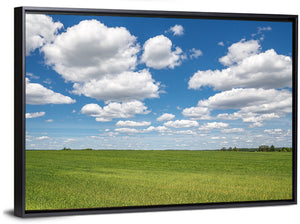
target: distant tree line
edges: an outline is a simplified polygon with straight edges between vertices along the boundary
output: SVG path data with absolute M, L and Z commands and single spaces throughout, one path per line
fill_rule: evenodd
M 236 152 L 240 150 L 236 147 L 232 148 L 233 147 L 229 147 L 227 150 L 226 147 L 222 147 L 221 150 L 222 151 L 235 151 Z
M 260 147 L 259 145 L 258 151 L 261 152 L 292 152 L 292 148 L 290 147 L 276 147 L 273 145 L 270 146 L 266 145 L 261 145 Z
M 266 145 L 262 145 L 257 148 L 241 148 L 240 150 L 236 147 L 232 148 L 233 147 L 229 147 L 228 149 L 225 147 L 223 147 L 219 150 L 222 151 L 241 151 L 256 152 L 292 152 L 292 148 L 290 147 L 276 147 L 273 145 L 270 146 Z
M 67 151 L 68 150 L 73 150 L 70 148 L 65 147 L 61 150 Z M 83 150 L 87 150 L 85 151 L 94 150 L 91 148 L 86 148 L 84 149 L 80 149 Z

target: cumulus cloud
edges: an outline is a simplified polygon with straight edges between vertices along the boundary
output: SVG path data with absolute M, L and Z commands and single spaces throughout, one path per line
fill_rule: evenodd
M 182 112 L 182 113 L 185 117 L 189 117 L 190 119 L 199 120 L 207 120 L 211 119 L 210 115 L 210 111 L 209 108 L 205 107 L 192 107 L 188 108 L 185 108 Z
M 274 49 L 270 49 L 264 52 L 260 52 L 261 48 L 257 40 L 243 41 L 243 40 L 230 46 L 227 55 L 219 59 L 222 64 L 229 67 L 219 70 L 213 70 L 197 71 L 190 79 L 188 83 L 188 89 L 199 89 L 205 86 L 213 87 L 216 90 L 228 90 L 236 87 L 255 88 L 262 88 L 266 89 L 275 88 L 292 87 L 292 61 L 291 57 L 277 54 Z
M 27 113 L 25 115 L 26 118 L 35 118 L 40 117 L 45 115 L 45 112 L 41 111 L 41 112 Z
M 203 131 L 207 131 L 215 129 L 221 129 L 229 127 L 229 124 L 228 123 L 218 122 L 209 122 L 211 123 L 206 123 L 200 126 L 199 129 L 200 131 L 205 130 Z
M 97 118 L 96 119 L 96 121 L 103 122 L 110 121 L 115 118 L 128 118 L 133 117 L 137 114 L 148 114 L 150 111 L 147 110 L 147 108 L 142 102 L 138 101 L 131 101 L 129 102 L 120 103 L 114 102 L 109 103 L 105 106 L 103 108 L 97 104 L 86 104 L 86 105 L 82 107 L 81 112 L 83 114 Z
M 108 27 L 96 20 L 84 20 L 78 24 L 68 28 L 67 31 L 57 36 L 53 43 L 46 44 L 42 49 L 45 55 L 46 64 L 52 66 L 55 71 L 61 75 L 65 80 L 75 82 L 83 82 L 89 79 L 98 79 L 107 74 L 118 74 L 121 72 L 134 69 L 137 61 L 137 52 L 139 52 L 139 46 L 136 42 L 136 37 L 130 34 L 130 33 L 125 27 Z
M 129 134 L 135 134 L 141 132 L 139 130 L 132 128 L 118 128 L 114 130 L 117 132 Z
M 27 77 L 26 80 L 26 104 L 36 105 L 53 104 L 69 104 L 74 103 L 77 101 L 67 96 L 65 96 L 59 93 L 57 93 L 52 90 L 46 88 L 40 84 L 38 83 L 31 83 L 29 79 Z
M 125 121 L 118 121 L 116 124 L 116 126 L 121 127 L 136 127 L 147 126 L 151 125 L 151 122 L 144 121 L 140 122 L 130 121 L 131 120 L 127 120 Z
M 221 92 L 214 95 L 205 100 L 199 100 L 197 107 L 186 108 L 182 112 L 184 116 L 189 117 L 195 119 L 199 119 L 203 118 L 203 114 L 205 111 L 207 115 L 211 110 L 221 110 L 234 109 L 239 110 L 231 114 L 225 113 L 217 115 L 217 118 L 221 119 L 232 120 L 241 119 L 245 122 L 253 123 L 257 126 L 262 126 L 262 121 L 270 120 L 284 116 L 287 114 L 292 112 L 292 94 L 289 90 L 263 89 L 256 89 L 252 88 L 246 89 L 239 88 Z M 195 112 L 200 111 L 197 113 Z
M 245 41 L 245 39 L 242 39 L 242 40 L 238 42 L 233 44 L 229 47 L 228 46 L 228 51 L 227 55 L 224 56 L 219 59 L 219 62 L 226 66 L 230 66 L 231 65 L 237 63 L 250 56 L 255 55 L 259 52 L 260 52 L 261 47 L 258 41 L 257 40 L 253 40 Z
M 26 39 L 26 54 L 27 56 L 36 49 L 41 47 L 45 44 L 50 42 L 54 40 L 57 33 L 59 29 L 63 28 L 63 24 L 59 22 L 54 22 L 52 18 L 48 16 L 39 14 L 26 14 L 25 22 L 26 36 L 25 41 Z
M 115 131 L 117 132 L 129 134 L 146 133 L 152 132 L 155 131 L 162 133 L 169 132 L 171 132 L 171 130 L 164 126 L 160 126 L 154 127 L 155 126 L 150 126 L 150 127 L 142 129 L 128 128 L 116 128 Z
M 173 134 L 190 135 L 197 135 L 197 133 L 195 131 L 191 130 L 175 130 L 177 131 L 172 131 Z
M 158 121 L 167 121 L 171 120 L 175 118 L 175 115 L 173 114 L 167 113 L 165 113 L 163 114 L 156 119 Z
M 190 59 L 193 59 L 196 58 L 194 59 L 198 58 L 198 57 L 203 55 L 202 51 L 198 49 L 192 48 L 190 51 L 190 56 L 189 54 Z
M 48 136 L 41 136 L 36 138 L 38 140 L 46 140 L 51 138 Z
M 184 29 L 182 25 L 179 25 L 177 24 L 172 27 L 170 27 L 169 31 L 173 33 L 174 36 L 180 36 L 184 34 Z
M 182 52 L 181 48 L 175 46 L 175 50 L 172 50 L 172 44 L 171 40 L 163 35 L 159 35 L 159 36 L 154 37 L 147 40 L 144 45 L 143 48 L 144 51 L 141 58 L 141 62 L 145 63 L 146 65 L 147 66 L 156 69 L 169 68 L 173 69 L 176 66 L 180 65 L 182 60 L 186 57 L 182 54 Z
M 245 128 L 231 128 L 227 129 L 221 130 L 222 133 L 238 133 L 246 131 L 243 129 Z
M 174 128 L 186 128 L 195 127 L 199 126 L 198 122 L 193 120 L 178 120 L 174 121 L 169 121 L 164 123 L 164 126 Z
M 147 69 L 145 69 L 138 72 L 126 71 L 117 75 L 113 76 L 106 76 L 101 79 L 97 80 L 90 80 L 83 83 L 75 83 L 73 86 L 73 93 L 80 95 L 82 94 L 88 97 L 94 98 L 98 100 L 102 100 L 107 101 L 107 100 L 118 101 L 129 101 L 134 99 L 138 100 L 142 100 L 146 98 L 159 98 L 159 89 L 160 83 L 154 81 L 150 73 Z
M 275 112 L 280 113 L 290 113 L 292 108 L 292 93 L 288 90 L 283 90 L 267 89 L 269 90 L 252 88 L 246 89 L 238 88 L 230 90 L 221 92 L 214 95 L 205 100 L 201 100 L 197 103 L 199 107 L 206 107 L 214 109 L 241 109 L 242 112 L 265 113 Z
M 270 135 L 280 135 L 284 132 L 283 131 L 282 129 L 266 129 L 265 128 L 264 133 L 266 133 Z
M 167 127 L 163 126 L 159 126 L 155 127 L 153 126 L 148 127 L 146 130 L 145 128 L 145 132 L 156 131 L 162 133 L 170 131 Z
M 137 55 L 140 51 L 140 47 L 133 35 L 125 27 L 109 27 L 96 20 L 85 20 L 71 27 L 64 32 L 57 36 L 53 43 L 46 44 L 41 50 L 44 52 L 46 64 L 50 66 L 67 81 L 73 82 L 73 94 L 82 95 L 104 101 L 115 101 L 119 102 L 135 100 L 142 100 L 146 98 L 155 98 L 159 97 L 159 92 L 160 83 L 155 81 L 152 77 L 151 73 L 146 69 L 135 71 L 137 63 Z

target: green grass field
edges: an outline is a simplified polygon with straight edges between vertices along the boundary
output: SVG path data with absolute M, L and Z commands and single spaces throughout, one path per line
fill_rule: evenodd
M 210 151 L 178 151 L 106 150 L 92 151 L 73 150 L 69 151 L 26 151 L 26 210 L 68 209 L 79 208 L 109 207 L 197 203 L 272 200 L 292 199 L 292 153 L 286 152 L 232 152 Z

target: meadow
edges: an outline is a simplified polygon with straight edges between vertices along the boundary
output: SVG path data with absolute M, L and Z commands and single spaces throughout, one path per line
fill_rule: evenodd
M 67 151 L 59 150 L 53 150 L 41 151 L 26 151 L 26 175 L 25 194 L 26 210 L 70 209 L 85 208 L 132 206 L 181 204 L 200 203 L 278 200 L 292 199 L 292 152 L 240 152 L 169 150 L 162 151 L 124 150 L 71 150 Z

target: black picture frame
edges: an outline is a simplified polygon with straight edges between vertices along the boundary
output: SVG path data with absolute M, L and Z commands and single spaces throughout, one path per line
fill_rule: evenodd
M 70 215 L 91 214 L 119 213 L 182 210 L 243 207 L 284 205 L 297 204 L 297 96 L 298 88 L 297 84 L 298 66 L 298 15 L 260 14 L 224 13 L 200 12 L 159 11 L 129 10 L 91 9 L 69 8 L 21 7 L 14 8 L 14 47 L 14 80 L 14 151 L 14 214 L 20 217 L 53 216 Z M 263 21 L 291 22 L 293 27 L 292 40 L 293 49 L 292 56 L 293 60 L 292 65 L 293 68 L 292 75 L 293 84 L 292 89 L 293 103 L 292 107 L 293 113 L 292 117 L 293 125 L 292 129 L 293 153 L 293 199 L 289 200 L 243 202 L 209 203 L 203 204 L 168 205 L 148 206 L 117 207 L 109 208 L 96 208 L 76 209 L 54 210 L 25 211 L 25 13 L 65 14 L 80 15 L 96 15 L 119 16 L 142 17 L 179 18 L 204 19 L 238 20 Z

